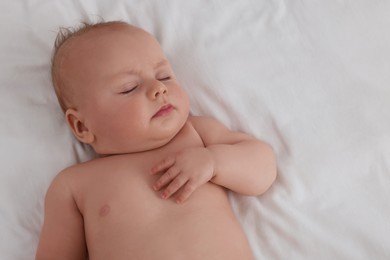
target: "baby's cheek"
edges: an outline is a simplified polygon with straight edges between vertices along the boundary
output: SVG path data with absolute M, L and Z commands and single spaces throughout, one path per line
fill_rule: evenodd
M 187 94 L 182 88 L 177 98 L 179 99 L 182 104 L 183 108 L 189 109 L 190 104 L 188 95 Z

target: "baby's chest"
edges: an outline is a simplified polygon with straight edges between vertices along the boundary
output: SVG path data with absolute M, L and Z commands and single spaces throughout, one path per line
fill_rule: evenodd
M 174 198 L 166 199 L 162 199 L 159 191 L 153 190 L 153 183 L 157 178 L 151 177 L 147 172 L 140 172 L 131 178 L 123 178 L 113 179 L 98 184 L 94 190 L 90 190 L 86 198 L 83 214 L 85 226 L 88 233 L 92 232 L 109 233 L 116 229 L 119 233 L 123 232 L 126 237 L 130 235 L 143 236 L 145 231 L 151 229 L 161 229 L 160 225 L 163 223 L 167 226 L 174 226 L 177 221 L 184 221 L 183 216 L 189 219 L 188 212 L 192 212 L 194 218 L 194 212 L 202 212 L 208 208 L 213 208 L 219 204 L 215 201 L 225 201 L 226 194 L 220 187 L 210 183 L 205 184 L 194 192 L 186 203 L 182 204 L 177 204 Z
M 121 160 L 116 160 L 109 163 L 104 167 L 95 171 L 90 173 L 89 180 L 85 179 L 81 189 L 79 203 L 84 218 L 106 218 L 112 216 L 117 216 L 129 212 L 145 211 L 143 208 L 146 203 L 150 206 L 156 207 L 157 203 L 158 195 L 153 189 L 153 183 L 157 180 L 157 176 L 154 176 L 149 173 L 153 164 L 142 158 L 135 161 L 133 158 L 124 156 Z
M 95 218 L 103 220 L 112 217 L 116 218 L 126 215 L 132 215 L 136 218 L 140 213 L 146 218 L 155 216 L 175 204 L 173 198 L 169 200 L 162 200 L 159 191 L 153 190 L 153 185 L 161 175 L 151 175 L 150 171 L 153 166 L 168 157 L 186 148 L 203 146 L 202 140 L 196 132 L 191 126 L 187 126 L 168 144 L 160 149 L 138 154 L 121 155 L 106 159 L 100 166 L 93 169 L 84 180 L 81 190 L 82 195 L 80 201 L 81 210 L 85 218 Z

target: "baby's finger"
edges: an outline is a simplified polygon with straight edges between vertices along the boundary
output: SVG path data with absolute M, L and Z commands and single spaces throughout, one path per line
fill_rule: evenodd
M 156 191 L 160 190 L 163 187 L 173 180 L 175 178 L 176 178 L 180 171 L 177 167 L 173 166 L 170 168 L 157 180 L 153 186 L 153 189 Z
M 179 176 L 174 179 L 167 187 L 162 193 L 161 196 L 163 199 L 167 199 L 168 198 L 173 194 L 179 190 L 187 181 L 188 179 L 183 177 L 179 175 Z
M 168 169 L 170 167 L 175 164 L 175 157 L 171 156 L 170 156 L 161 161 L 152 167 L 150 172 L 152 173 L 150 174 L 155 174 L 164 170 Z
M 186 201 L 194 191 L 195 191 L 196 187 L 193 183 L 194 182 L 188 181 L 183 188 L 180 194 L 177 196 L 176 201 L 176 202 L 180 204 Z

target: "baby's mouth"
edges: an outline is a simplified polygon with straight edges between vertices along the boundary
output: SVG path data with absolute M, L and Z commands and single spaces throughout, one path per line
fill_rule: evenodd
M 159 110 L 153 115 L 153 118 L 164 116 L 170 113 L 174 108 L 171 104 L 166 104 L 162 106 L 161 106 Z

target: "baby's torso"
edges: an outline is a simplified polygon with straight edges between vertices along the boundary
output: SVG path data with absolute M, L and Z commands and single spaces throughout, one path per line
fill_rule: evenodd
M 245 237 L 230 207 L 225 190 L 219 186 L 209 183 L 198 188 L 184 204 L 178 204 L 172 199 L 164 200 L 151 188 L 159 176 L 153 176 L 149 174 L 151 167 L 168 155 L 192 146 L 203 146 L 202 141 L 190 124 L 187 124 L 174 140 L 163 148 L 140 154 L 113 156 L 95 160 L 78 166 L 71 174 L 78 176 L 69 180 L 77 204 L 83 216 L 85 233 L 90 259 L 241 259 L 251 259 L 250 250 Z

